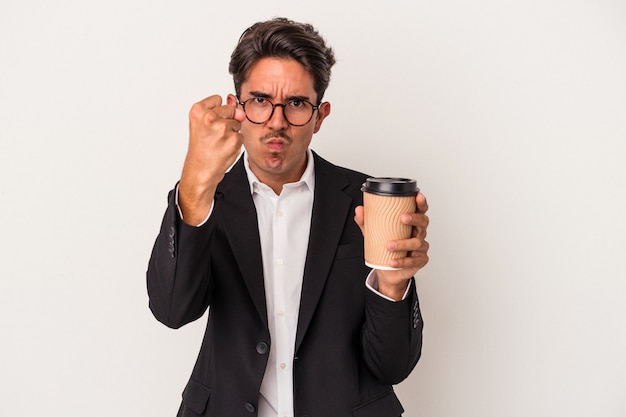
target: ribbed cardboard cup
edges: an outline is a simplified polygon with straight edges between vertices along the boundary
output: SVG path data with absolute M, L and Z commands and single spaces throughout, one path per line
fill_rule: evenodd
M 390 270 L 400 269 L 390 267 L 389 263 L 393 259 L 406 257 L 406 252 L 393 252 L 386 249 L 387 241 L 410 238 L 412 226 L 401 223 L 400 216 L 404 213 L 412 213 L 416 211 L 416 195 L 420 192 L 414 179 L 401 178 L 379 177 L 377 178 L 368 178 L 362 186 L 364 207 L 364 246 L 365 264 L 373 269 Z

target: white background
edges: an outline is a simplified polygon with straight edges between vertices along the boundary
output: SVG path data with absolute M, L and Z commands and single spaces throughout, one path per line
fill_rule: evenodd
M 199 348 L 206 317 L 175 332 L 153 320 L 147 306 L 144 269 L 166 205 L 166 194 L 178 178 L 186 149 L 188 108 L 207 95 L 233 91 L 227 61 L 239 35 L 250 23 L 280 15 L 313 23 L 335 48 L 338 60 L 326 98 L 333 104 L 331 116 L 314 139 L 313 148 L 331 161 L 376 175 L 414 177 L 430 201 L 431 264 L 417 276 L 425 324 L 423 357 L 412 375 L 396 388 L 409 417 L 610 417 L 626 416 L 626 223 L 626 145 L 626 3 L 620 0 L 338 1 L 168 1 L 0 0 L 0 416 L 173 417 Z

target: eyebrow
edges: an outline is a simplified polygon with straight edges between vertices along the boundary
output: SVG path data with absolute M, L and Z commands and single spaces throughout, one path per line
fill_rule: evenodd
M 250 91 L 249 94 L 254 97 L 267 99 L 271 99 L 275 98 L 272 95 L 258 91 Z M 288 96 L 285 101 L 299 100 L 300 101 L 310 101 L 310 99 L 308 96 L 298 95 L 291 95 L 293 96 Z

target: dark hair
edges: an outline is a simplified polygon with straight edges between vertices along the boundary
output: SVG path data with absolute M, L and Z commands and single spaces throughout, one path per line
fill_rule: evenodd
M 270 57 L 292 59 L 300 63 L 312 76 L 314 80 L 314 88 L 317 94 L 317 104 L 320 103 L 330 81 L 331 69 L 335 62 L 333 50 L 327 46 L 324 40 L 315 28 L 311 24 L 300 23 L 284 18 L 275 18 L 271 20 L 256 23 L 243 32 L 231 56 L 229 71 L 233 77 L 236 94 L 239 95 L 242 83 L 247 79 L 251 67 L 260 59 Z

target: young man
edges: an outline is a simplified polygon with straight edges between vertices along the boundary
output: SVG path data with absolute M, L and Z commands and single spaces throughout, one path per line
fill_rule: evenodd
M 236 95 L 228 95 L 225 105 L 220 96 L 212 96 L 195 104 L 190 111 L 189 146 L 179 185 L 169 194 L 169 204 L 146 272 L 151 311 L 158 320 L 175 329 L 202 316 L 209 309 L 207 328 L 194 370 L 184 392 L 178 417 L 214 416 L 305 417 L 399 417 L 403 410 L 391 386 L 406 378 L 419 360 L 422 341 L 422 323 L 413 275 L 428 262 L 426 201 L 421 193 L 417 197 L 417 213 L 405 213 L 400 220 L 413 226 L 412 238 L 387 243 L 390 250 L 409 251 L 407 257 L 393 261 L 395 271 L 368 270 L 363 260 L 363 217 L 361 185 L 368 176 L 330 164 L 309 149 L 312 138 L 331 111 L 330 103 L 322 101 L 335 59 L 332 51 L 312 26 L 280 18 L 254 24 L 244 32 L 230 59 Z M 242 144 L 246 151 L 239 157 Z

